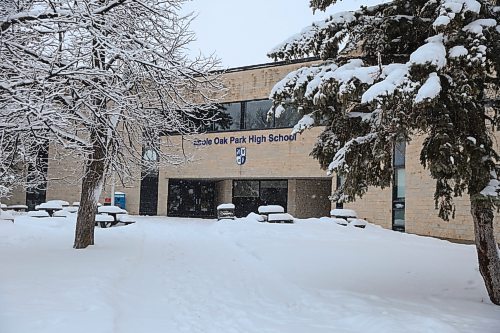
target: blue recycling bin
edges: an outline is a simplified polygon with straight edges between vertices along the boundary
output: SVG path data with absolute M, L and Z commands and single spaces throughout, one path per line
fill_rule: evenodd
M 115 192 L 115 206 L 117 206 L 123 209 L 125 209 L 126 205 L 126 197 L 125 193 L 119 192 Z

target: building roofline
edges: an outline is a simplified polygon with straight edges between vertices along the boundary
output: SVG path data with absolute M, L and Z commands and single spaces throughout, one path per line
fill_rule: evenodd
M 251 70 L 282 66 L 293 64 L 304 63 L 313 61 L 321 59 L 318 57 L 307 57 L 309 58 L 304 58 L 291 60 L 281 61 L 251 65 L 236 67 L 230 68 L 223 70 L 218 70 L 215 72 L 228 73 Z

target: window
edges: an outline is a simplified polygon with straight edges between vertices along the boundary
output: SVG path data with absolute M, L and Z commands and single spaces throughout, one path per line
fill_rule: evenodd
M 406 190 L 405 181 L 405 165 L 406 143 L 404 140 L 398 140 L 394 146 L 393 157 L 394 176 L 393 195 L 393 205 L 392 210 L 393 214 L 393 230 L 401 231 L 405 231 L 405 188 Z
M 245 129 L 262 129 L 269 128 L 273 127 L 273 117 L 268 117 L 268 113 L 272 106 L 272 100 L 259 100 L 257 101 L 250 101 L 245 103 Z
M 236 197 L 259 197 L 259 181 L 240 181 L 236 180 L 234 181 L 233 196 Z
M 216 123 L 208 127 L 208 131 L 214 131 L 219 132 L 226 131 L 267 129 L 272 128 L 289 128 L 295 126 L 297 122 L 301 119 L 299 112 L 292 106 L 281 107 L 275 112 L 272 108 L 272 100 L 266 99 L 264 100 L 255 100 L 239 102 L 235 102 L 222 104 L 222 112 L 229 116 L 230 120 L 229 126 L 222 126 Z
M 230 118 L 231 119 L 229 127 L 226 129 L 219 128 L 221 127 L 217 125 L 215 125 L 215 131 L 232 130 L 237 130 L 241 129 L 242 109 L 242 103 L 238 102 L 234 103 L 230 103 L 222 104 L 222 112 L 226 113 Z
M 235 214 L 239 217 L 246 216 L 252 212 L 257 212 L 259 206 L 264 205 L 280 205 L 286 209 L 287 208 L 288 188 L 288 180 L 233 180 L 233 197 L 232 202 L 236 205 Z

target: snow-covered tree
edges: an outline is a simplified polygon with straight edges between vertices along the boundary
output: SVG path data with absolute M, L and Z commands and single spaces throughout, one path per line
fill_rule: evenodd
M 363 195 L 369 186 L 388 187 L 393 180 L 392 150 L 398 140 L 410 141 L 416 136 L 425 136 L 420 157 L 422 164 L 436 181 L 435 199 L 441 218 L 448 220 L 454 213 L 453 197 L 469 195 L 480 270 L 492 303 L 500 305 L 500 265 L 499 252 L 493 229 L 494 208 L 498 204 L 500 187 L 498 168 L 499 156 L 494 147 L 492 129 L 498 125 L 500 56 L 500 1 L 484 0 L 395 0 L 391 2 L 351 12 L 337 13 L 322 22 L 316 23 L 279 45 L 268 54 L 271 58 L 288 60 L 313 54 L 324 60 L 320 64 L 302 68 L 291 73 L 275 86 L 271 94 L 277 108 L 282 103 L 294 103 L 304 115 L 294 130 L 300 132 L 320 121 L 326 121 L 327 125 L 312 152 L 323 167 L 344 177 L 345 183 L 332 197 L 352 200 Z M 337 0 L 310 0 L 312 10 L 324 10 Z
M 84 248 L 94 243 L 94 222 L 97 204 L 106 175 L 111 169 L 124 176 L 132 172 L 130 166 L 154 167 L 154 161 L 142 157 L 143 148 L 153 149 L 160 163 L 183 163 L 183 158 L 169 152 L 162 144 L 160 137 L 172 133 L 192 133 L 218 116 L 211 103 L 222 88 L 216 74 L 211 74 L 218 65 L 217 59 L 201 57 L 192 60 L 185 56 L 185 47 L 194 38 L 188 27 L 192 17 L 180 15 L 180 9 L 185 0 L 11 0 L 4 3 L 0 20 L 0 101 L 4 114 L 13 119 L 19 129 L 28 129 L 34 132 L 43 131 L 52 144 L 51 149 L 61 147 L 81 157 L 85 163 L 74 248 Z

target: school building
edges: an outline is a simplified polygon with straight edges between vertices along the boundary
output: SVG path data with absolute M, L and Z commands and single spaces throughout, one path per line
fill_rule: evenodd
M 272 103 L 268 97 L 273 86 L 291 71 L 312 63 L 309 61 L 287 63 L 275 63 L 229 69 L 223 76 L 228 90 L 223 102 L 227 113 L 231 116 L 232 123 L 229 129 L 218 129 L 190 137 L 172 136 L 162 138 L 183 147 L 181 153 L 189 157 L 190 162 L 181 166 L 162 167 L 155 173 L 127 181 L 125 186 L 116 186 L 115 190 L 126 194 L 126 208 L 130 214 L 215 218 L 217 205 L 231 202 L 236 205 L 236 216 L 245 216 L 263 204 L 279 204 L 295 217 L 302 218 L 328 216 L 331 209 L 336 207 L 328 198 L 337 185 L 337 179 L 326 175 L 326 171 L 320 169 L 318 162 L 308 155 L 322 130 L 319 126 L 298 135 L 291 135 L 291 129 L 300 117 L 294 113 L 279 117 L 268 116 Z M 460 240 L 473 240 L 474 234 L 470 208 L 467 197 L 455 199 L 457 209 L 455 219 L 447 222 L 438 218 L 433 199 L 435 183 L 419 163 L 419 155 L 423 138 L 416 137 L 409 145 L 400 145 L 394 149 L 394 163 L 397 180 L 395 186 L 382 190 L 372 187 L 365 196 L 354 203 L 345 204 L 344 208 L 356 209 L 359 217 L 385 228 L 423 235 Z M 81 165 L 74 160 L 57 158 L 49 149 L 48 180 L 46 191 L 16 191 L 9 203 L 28 204 L 31 208 L 37 203 L 53 199 L 62 199 L 70 202 L 79 201 Z M 110 196 L 110 183 L 108 179 L 100 201 Z M 500 225 L 498 217 L 495 225 L 498 240 L 500 238 Z

